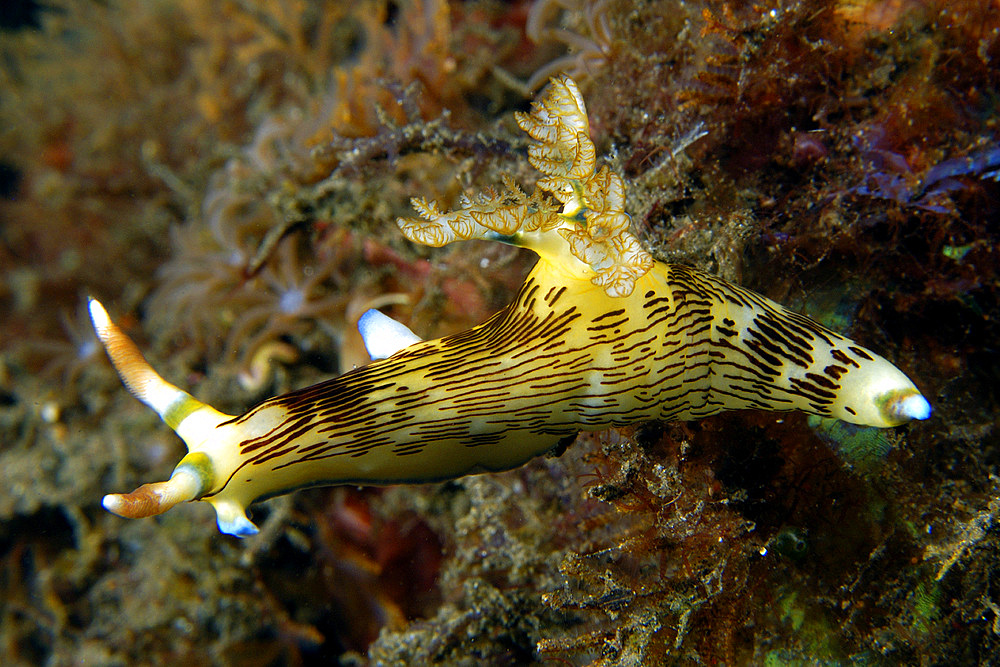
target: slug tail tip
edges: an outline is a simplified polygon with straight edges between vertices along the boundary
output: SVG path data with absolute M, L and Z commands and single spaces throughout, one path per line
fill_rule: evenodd
M 898 411 L 900 415 L 910 420 L 926 420 L 931 416 L 932 409 L 928 401 L 919 393 L 903 398 L 899 403 Z
M 880 400 L 882 415 L 888 426 L 898 426 L 914 420 L 926 420 L 931 416 L 932 410 L 931 406 L 927 399 L 914 388 L 910 388 L 889 392 Z

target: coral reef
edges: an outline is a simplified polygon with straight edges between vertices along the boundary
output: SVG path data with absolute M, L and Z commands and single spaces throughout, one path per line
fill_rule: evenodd
M 996 99 L 1000 98 L 1000 19 L 995 2 L 837 0 L 451 3 L 190 2 L 84 3 L 49 0 L 18 25 L 0 24 L 0 274 L 0 471 L 0 649 L 4 663 L 402 664 L 435 660 L 451 664 L 869 663 L 989 664 L 998 650 L 998 352 L 1000 329 Z M 495 244 L 435 250 L 408 246 L 393 225 L 416 192 L 449 208 L 507 174 L 532 187 L 532 169 L 512 112 L 528 108 L 521 82 L 540 82 L 561 68 L 579 76 L 595 143 L 622 181 L 634 231 L 653 254 L 738 280 L 878 349 L 919 381 L 935 408 L 934 419 L 878 442 L 798 418 L 751 413 L 581 437 L 565 453 L 508 473 L 381 491 L 311 490 L 265 504 L 259 536 L 238 544 L 219 538 L 209 516 L 179 509 L 152 523 L 120 522 L 99 509 L 102 494 L 169 471 L 180 447 L 120 387 L 108 365 L 86 362 L 87 340 L 65 332 L 87 292 L 111 300 L 124 328 L 200 396 L 235 412 L 268 394 L 313 382 L 357 362 L 351 321 L 370 299 L 394 294 L 391 313 L 427 337 L 464 329 L 507 302 L 532 260 Z

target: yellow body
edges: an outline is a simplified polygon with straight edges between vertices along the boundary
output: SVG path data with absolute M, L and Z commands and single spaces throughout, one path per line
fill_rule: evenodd
M 414 202 L 424 220 L 400 220 L 400 227 L 411 240 L 437 245 L 468 238 L 486 238 L 533 248 L 540 258 L 511 305 L 472 330 L 437 340 L 412 343 L 383 359 L 332 380 L 265 401 L 238 418 L 222 415 L 159 378 L 96 302 L 91 303 L 96 330 L 127 385 L 185 439 L 190 449 L 171 479 L 105 498 L 105 507 L 126 517 L 149 516 L 185 500 L 204 499 L 216 507 L 221 531 L 242 536 L 257 531 L 244 512 L 254 500 L 306 486 L 337 483 L 382 484 L 429 481 L 516 467 L 583 430 L 594 430 L 652 420 L 689 420 L 733 409 L 796 410 L 882 428 L 929 416 L 929 406 L 906 376 L 879 355 L 757 294 L 687 267 L 655 262 L 629 232 L 622 180 L 606 168 L 597 169 L 581 97 L 571 79 L 556 79 L 530 116 L 520 115 L 517 122 L 538 142 L 530 151 L 531 162 L 545 174 L 531 198 L 509 183 L 507 195 L 489 194 L 463 201 L 460 210 L 442 214 L 433 203 Z
M 589 282 L 561 283 L 545 261 L 538 263 L 512 304 L 483 324 L 461 334 L 413 344 L 392 356 L 320 384 L 266 401 L 239 418 L 221 424 L 212 439 L 238 451 L 236 470 L 220 471 L 220 484 L 205 497 L 231 497 L 243 504 L 309 484 L 420 482 L 517 467 L 575 433 L 652 420 L 690 420 L 732 409 L 797 410 L 856 421 L 862 405 L 848 405 L 837 391 L 870 364 L 893 367 L 877 355 L 765 298 L 686 267 L 658 263 L 637 282 L 630 297 L 610 297 Z M 784 333 L 781 340 L 761 333 L 766 328 Z

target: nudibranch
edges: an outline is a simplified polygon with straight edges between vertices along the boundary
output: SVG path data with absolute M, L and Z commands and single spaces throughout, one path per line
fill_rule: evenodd
M 655 261 L 630 232 L 622 179 L 606 166 L 598 167 L 583 100 L 572 79 L 555 78 L 529 114 L 518 113 L 517 124 L 533 139 L 528 160 L 543 175 L 530 197 L 508 179 L 505 190 L 463 199 L 458 210 L 446 213 L 424 200 L 412 200 L 422 219 L 400 219 L 398 225 L 411 241 L 435 246 L 475 237 L 531 248 L 539 257 L 512 304 L 469 331 L 424 342 L 400 323 L 372 310 L 358 324 L 373 362 L 331 380 L 264 401 L 241 416 L 224 415 L 162 379 L 96 300 L 89 301 L 94 328 L 127 387 L 177 432 L 189 448 L 168 481 L 144 485 L 131 493 L 106 495 L 103 507 L 126 518 L 156 515 L 183 501 L 200 500 L 213 504 L 221 532 L 244 537 L 257 531 L 245 510 L 256 500 L 312 485 L 425 482 L 516 467 L 585 431 L 617 427 L 649 420 L 692 420 L 730 409 L 795 410 L 863 425 L 890 427 L 930 416 L 930 406 L 911 381 L 883 357 L 762 296 L 692 268 Z

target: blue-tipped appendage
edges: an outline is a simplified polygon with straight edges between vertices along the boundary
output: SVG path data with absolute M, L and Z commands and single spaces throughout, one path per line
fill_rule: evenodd
M 387 358 L 399 350 L 422 340 L 403 324 L 385 315 L 378 310 L 370 309 L 359 318 L 357 326 L 369 355 L 371 359 L 375 360 Z
M 212 503 L 217 513 L 217 525 L 220 532 L 242 538 L 253 536 L 259 532 L 259 528 L 247 518 L 245 508 L 235 502 L 219 500 Z

